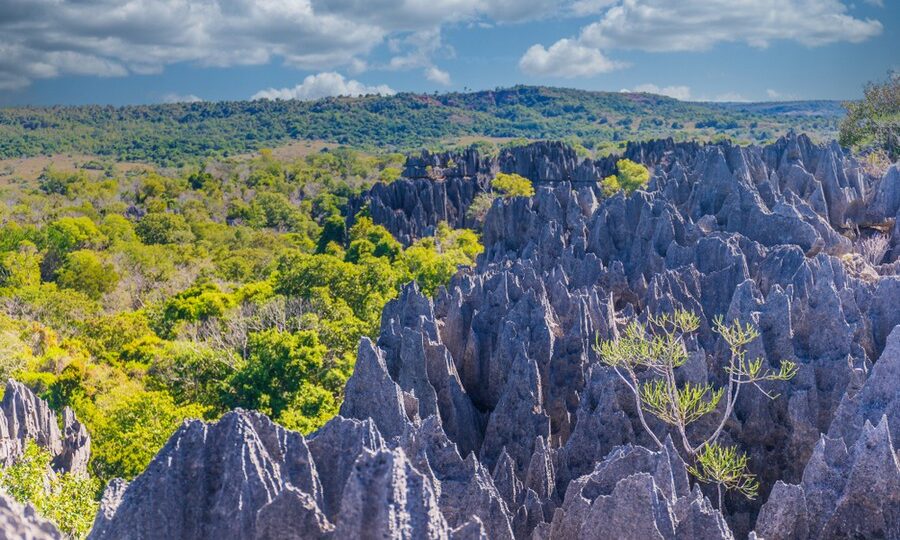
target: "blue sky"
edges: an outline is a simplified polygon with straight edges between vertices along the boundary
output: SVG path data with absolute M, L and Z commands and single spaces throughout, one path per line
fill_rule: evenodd
M 0 104 L 131 104 L 191 100 L 247 99 L 252 97 L 311 99 L 327 95 L 486 89 L 525 83 L 617 91 L 624 89 L 655 92 L 693 100 L 849 99 L 859 97 L 865 81 L 884 78 L 888 69 L 900 69 L 900 0 L 463 0 L 1 0 L 0 5 Z

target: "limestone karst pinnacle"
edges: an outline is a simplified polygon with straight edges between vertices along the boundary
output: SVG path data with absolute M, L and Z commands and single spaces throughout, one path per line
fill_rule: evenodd
M 791 135 L 765 147 L 655 141 L 629 145 L 624 155 L 653 169 L 648 190 L 603 199 L 595 182 L 612 171 L 613 159 L 579 161 L 572 149 L 556 143 L 538 143 L 489 158 L 471 151 L 454 155 L 424 154 L 409 160 L 403 180 L 373 188 L 359 204 L 368 203 L 373 218 L 406 243 L 431 231 L 440 220 L 466 226 L 465 208 L 497 171 L 518 172 L 535 180 L 536 196 L 494 203 L 482 227 L 484 250 L 475 269 L 460 272 L 431 300 L 410 284 L 385 308 L 377 340 L 363 339 L 340 415 L 307 438 L 279 427 L 258 413 L 235 410 L 214 424 L 192 421 L 182 426 L 143 474 L 127 485 L 112 484 L 91 538 L 558 538 L 789 538 L 900 537 L 900 470 L 897 466 L 900 341 L 900 238 L 895 229 L 888 254 L 863 277 L 843 262 L 853 248 L 847 230 L 900 222 L 900 175 L 895 164 L 883 178 L 871 178 L 835 144 L 817 145 L 804 136 Z M 595 340 L 615 337 L 627 319 L 676 308 L 690 309 L 701 318 L 700 330 L 681 373 L 688 380 L 722 382 L 716 361 L 723 347 L 710 328 L 715 315 L 755 325 L 763 335 L 749 351 L 771 368 L 788 359 L 800 365 L 796 378 L 776 384 L 777 401 L 750 392 L 741 396 L 723 437 L 746 451 L 762 486 L 757 501 L 728 495 L 721 514 L 672 448 L 654 449 L 635 419 L 634 404 L 591 347 Z M 426 167 L 440 171 L 441 181 L 425 178 Z

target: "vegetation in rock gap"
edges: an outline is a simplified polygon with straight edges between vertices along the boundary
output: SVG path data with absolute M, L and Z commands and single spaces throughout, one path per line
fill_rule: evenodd
M 517 174 L 498 173 L 491 183 L 492 189 L 498 192 L 500 196 L 507 198 L 521 196 L 528 197 L 534 195 L 534 189 L 530 180 Z
M 62 533 L 71 538 L 80 538 L 85 536 L 91 527 L 98 505 L 94 498 L 98 488 L 96 480 L 71 473 L 53 473 L 50 467 L 51 457 L 49 452 L 41 448 L 33 441 L 27 441 L 23 456 L 16 463 L 0 471 L 0 487 L 13 498 L 21 503 L 31 503 L 39 514 L 55 523 Z
M 491 191 L 477 194 L 467 210 L 467 215 L 479 222 L 483 221 L 494 200 L 498 198 L 510 198 L 520 196 L 530 197 L 535 194 L 534 188 L 530 180 L 520 175 L 516 174 L 498 173 L 491 183 Z
M 646 324 L 635 321 L 630 323 L 618 339 L 597 342 L 595 348 L 604 363 L 610 366 L 634 397 L 638 417 L 643 428 L 657 446 L 663 447 L 663 434 L 655 432 L 648 423 L 645 413 L 649 413 L 667 425 L 692 473 L 700 481 L 716 484 L 719 491 L 719 505 L 721 509 L 721 489 L 735 490 L 750 498 L 756 496 L 757 482 L 749 470 L 747 458 L 737 448 L 721 446 L 718 440 L 731 415 L 742 388 L 747 385 L 755 387 L 767 397 L 774 400 L 777 396 L 763 389 L 759 384 L 769 381 L 787 381 L 797 373 L 797 365 L 783 360 L 777 370 L 764 368 L 762 358 L 748 359 L 747 347 L 760 336 L 754 326 L 736 321 L 727 325 L 721 317 L 714 320 L 714 329 L 728 345 L 730 353 L 722 366 L 727 381 L 723 388 L 707 382 L 680 382 L 677 370 L 690 359 L 685 340 L 700 327 L 700 319 L 691 312 L 679 310 L 671 314 L 650 315 Z M 720 416 L 706 433 L 699 437 L 695 430 L 689 430 L 689 426 L 718 411 Z
M 617 174 L 608 176 L 600 182 L 601 187 L 605 195 L 611 196 L 620 191 L 630 194 L 637 189 L 645 188 L 649 182 L 650 176 L 649 170 L 644 166 L 627 159 L 621 159 L 617 161 Z
M 169 169 L 46 170 L 37 178 L 4 183 L 0 219 L 0 373 L 21 380 L 57 409 L 70 405 L 92 435 L 91 471 L 100 481 L 138 475 L 185 417 L 215 418 L 234 406 L 261 410 L 288 427 L 309 433 L 337 413 L 346 379 L 352 373 L 358 339 L 376 334 L 383 305 L 397 294 L 401 285 L 414 280 L 430 295 L 449 280 L 459 265 L 471 265 L 482 248 L 475 232 L 438 225 L 436 235 L 405 248 L 385 230 L 361 214 L 348 229 L 349 200 L 376 181 L 396 178 L 403 158 L 393 153 L 374 156 L 340 148 L 292 160 L 279 159 L 269 150 L 251 158 L 209 162 L 200 167 Z

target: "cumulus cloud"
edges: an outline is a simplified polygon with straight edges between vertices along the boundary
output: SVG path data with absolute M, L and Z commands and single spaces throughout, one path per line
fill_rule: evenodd
M 123 76 L 132 73 L 149 74 L 161 72 L 168 65 L 184 62 L 205 66 L 259 65 L 277 61 L 300 69 L 319 70 L 345 69 L 354 74 L 367 68 L 366 59 L 373 49 L 393 37 L 420 33 L 458 22 L 488 20 L 493 23 L 509 23 L 556 14 L 562 0 L 127 0 L 3 0 L 0 4 L 0 90 L 26 87 L 34 80 L 68 75 Z M 428 69 L 434 65 L 419 58 L 399 69 Z M 422 55 L 435 51 L 424 47 Z
M 586 44 L 601 48 L 630 48 L 654 52 L 705 50 L 720 42 L 742 42 L 755 47 L 765 47 L 775 41 L 784 40 L 795 41 L 808 46 L 819 46 L 836 42 L 860 42 L 880 34 L 883 26 L 877 20 L 854 18 L 840 0 L 682 0 L 675 2 L 664 0 L 623 0 L 607 11 L 600 19 L 582 30 L 580 38 Z
M 451 79 L 449 73 L 438 68 L 433 65 L 425 70 L 425 76 L 427 80 L 446 86 L 451 84 Z
M 434 65 L 434 56 L 452 57 L 455 53 L 452 47 L 446 46 L 442 40 L 441 30 L 438 26 L 421 31 L 412 33 L 403 39 L 394 38 L 387 41 L 388 49 L 393 55 L 387 64 L 379 67 L 392 71 L 422 68 L 423 74 L 427 80 L 443 85 L 449 85 L 451 81 L 450 74 Z
M 325 13 L 367 23 L 374 21 L 380 26 L 394 30 L 412 30 L 439 24 L 468 21 L 478 21 L 484 18 L 500 23 L 509 23 L 542 18 L 556 13 L 569 0 L 311 0 L 312 6 L 316 12 Z
M 691 51 L 706 50 L 719 43 L 735 42 L 763 48 L 777 41 L 792 41 L 812 47 L 838 42 L 858 43 L 880 34 L 884 28 L 878 20 L 858 18 L 850 14 L 846 5 L 840 0 L 678 0 L 616 0 L 612 3 L 601 0 L 579 0 L 574 7 L 584 12 L 603 11 L 598 20 L 581 29 L 577 36 L 559 40 L 548 49 L 541 45 L 532 45 L 521 59 L 520 65 L 527 73 L 537 60 L 550 60 L 549 51 L 572 51 L 578 54 L 570 57 L 560 53 L 552 57 L 553 65 L 545 64 L 541 74 L 578 73 L 593 75 L 604 71 L 599 69 L 580 70 L 577 64 L 585 58 L 606 58 L 604 54 L 613 49 L 633 49 L 652 52 Z M 614 61 L 606 59 L 606 65 L 615 65 Z
M 548 49 L 539 44 L 534 45 L 528 49 L 519 62 L 519 66 L 522 71 L 529 74 L 569 78 L 595 75 L 621 68 L 624 64 L 608 59 L 600 50 L 582 45 L 576 40 L 563 39 L 556 42 Z
M 191 62 L 206 66 L 225 66 L 264 64 L 277 57 L 287 64 L 303 68 L 330 67 L 347 64 L 374 48 L 385 36 L 385 29 L 332 15 L 314 13 L 308 1 L 262 0 L 134 0 L 114 3 L 107 0 L 60 1 L 56 0 L 5 0 L 0 7 L 0 86 L 24 86 L 34 79 L 54 77 L 67 74 L 117 76 L 133 73 L 158 73 L 167 65 L 178 62 Z
M 576 0 L 571 7 L 572 12 L 577 15 L 581 16 L 599 13 L 612 4 L 616 2 L 616 0 Z
M 271 88 L 260 91 L 253 95 L 251 99 L 285 99 L 313 100 L 326 97 L 341 96 L 357 96 L 371 94 L 392 95 L 396 93 L 393 89 L 386 85 L 369 86 L 355 80 L 348 80 L 341 74 L 334 72 L 325 72 L 314 75 L 307 76 L 302 83 L 290 88 L 275 89 Z
M 672 86 L 660 87 L 654 84 L 647 84 L 636 85 L 633 89 L 623 89 L 622 92 L 640 92 L 661 95 L 671 97 L 680 100 L 687 100 L 691 99 L 691 91 L 690 87 L 681 85 L 677 86 Z

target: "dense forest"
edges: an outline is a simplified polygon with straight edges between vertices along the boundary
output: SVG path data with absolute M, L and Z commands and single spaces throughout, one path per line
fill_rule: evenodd
M 95 154 L 122 160 L 151 162 L 167 166 L 197 163 L 199 158 L 247 153 L 293 140 L 321 140 L 373 150 L 399 151 L 446 144 L 454 139 L 467 136 L 539 139 L 565 139 L 591 150 L 604 151 L 622 142 L 672 136 L 679 140 L 728 138 L 744 142 L 767 142 L 792 129 L 823 138 L 834 137 L 843 109 L 839 102 L 821 101 L 766 103 L 693 103 L 651 94 L 597 92 L 541 87 L 520 86 L 492 91 L 433 95 L 404 93 L 391 96 L 338 97 L 314 101 L 275 101 L 203 102 L 121 107 L 95 106 L 0 109 L 0 158 L 69 153 Z
M 261 410 L 291 429 L 310 432 L 336 413 L 361 335 L 376 335 L 382 308 L 404 283 L 414 280 L 430 295 L 462 265 L 471 265 L 481 248 L 475 232 L 438 227 L 436 235 L 405 247 L 360 212 L 347 228 L 348 200 L 377 180 L 390 181 L 399 175 L 402 156 L 387 153 L 377 157 L 337 148 L 291 162 L 277 161 L 268 150 L 249 160 L 217 162 L 207 169 L 148 170 L 123 174 L 112 169 L 90 175 L 84 170 L 63 172 L 48 167 L 37 180 L 4 184 L 0 215 L 0 377 L 20 379 L 58 410 L 69 405 L 92 434 L 91 482 L 73 478 L 63 496 L 52 499 L 31 494 L 48 457 L 33 447 L 21 465 L 5 473 L 0 483 L 24 500 L 45 501 L 44 515 L 82 516 L 70 532 L 82 534 L 91 523 L 98 488 L 111 478 L 137 476 L 184 418 L 215 418 L 234 407 Z

